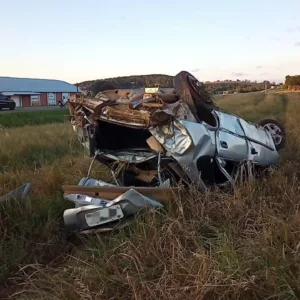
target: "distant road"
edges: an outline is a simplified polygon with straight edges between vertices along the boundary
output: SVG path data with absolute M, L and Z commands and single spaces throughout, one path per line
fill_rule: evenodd
M 58 106 L 40 106 L 36 107 L 18 107 L 14 110 L 12 110 L 4 109 L 0 110 L 0 113 L 8 113 L 21 112 L 38 111 L 58 110 L 63 109 L 67 109 L 65 108 L 61 108 Z

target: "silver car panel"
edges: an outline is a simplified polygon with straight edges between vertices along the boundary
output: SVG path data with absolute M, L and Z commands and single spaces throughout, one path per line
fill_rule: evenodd
M 189 142 L 185 143 L 190 145 L 182 155 L 179 153 L 172 153 L 172 157 L 176 160 L 185 172 L 191 181 L 195 183 L 200 189 L 205 189 L 205 185 L 202 180 L 197 167 L 197 162 L 201 157 L 206 156 L 214 157 L 215 153 L 216 146 L 215 141 L 215 132 L 209 132 L 206 126 L 202 123 L 197 123 L 184 120 L 180 120 L 182 127 L 186 133 L 186 138 Z M 161 137 L 154 135 L 157 139 Z M 177 136 L 175 134 L 174 139 L 176 140 Z
M 265 167 L 273 165 L 276 165 L 279 161 L 279 154 L 276 150 L 274 151 L 271 150 L 259 144 L 251 142 L 249 142 L 249 144 L 253 152 L 254 153 L 249 155 L 249 160 L 253 162 L 255 164 Z
M 262 127 L 258 125 L 249 123 L 242 119 L 238 119 L 245 133 L 245 136 L 252 141 L 259 143 L 267 147 L 271 150 L 275 150 L 275 147 L 274 142 L 270 133 Z
M 163 208 L 162 204 L 152 199 L 141 194 L 134 189 L 130 189 L 115 199 L 113 200 L 91 197 L 84 195 L 70 194 L 64 198 L 75 203 L 77 207 L 72 209 L 68 209 L 64 211 L 64 222 L 67 229 L 74 231 L 86 230 L 96 226 L 105 226 L 106 223 L 110 223 L 118 220 L 122 220 L 137 214 L 145 213 L 148 210 L 152 208 Z
M 217 136 L 217 143 L 218 155 L 222 158 L 237 162 L 245 160 L 249 160 L 256 164 L 263 166 L 273 165 L 277 163 L 279 159 L 279 155 L 275 148 L 274 142 L 270 133 L 262 127 L 258 125 L 249 123 L 244 120 L 233 115 L 221 112 L 216 112 L 219 118 L 220 126 Z
M 225 131 L 222 131 L 222 129 L 220 129 L 217 134 L 217 147 L 218 155 L 222 158 L 234 161 L 238 161 L 247 159 L 248 155 L 248 143 L 246 139 L 242 137 L 237 136 Z
M 216 113 L 219 119 L 219 128 L 222 129 L 226 129 L 226 130 L 238 135 L 243 136 L 244 136 L 244 132 L 243 129 L 242 129 L 237 117 L 231 114 L 226 113 L 218 111 L 214 112 Z

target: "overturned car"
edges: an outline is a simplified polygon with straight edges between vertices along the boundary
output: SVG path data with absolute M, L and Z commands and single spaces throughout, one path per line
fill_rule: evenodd
M 76 208 L 65 211 L 65 224 L 74 230 L 88 230 L 92 228 L 111 228 L 112 224 L 119 224 L 119 221 L 136 214 L 143 207 L 160 207 L 167 196 L 160 196 L 159 190 L 164 191 L 181 183 L 185 185 L 194 184 L 201 191 L 217 185 L 234 185 L 235 181 L 242 175 L 241 166 L 246 165 L 254 170 L 265 170 L 279 162 L 279 151 L 285 145 L 285 134 L 283 126 L 275 120 L 266 119 L 257 124 L 253 124 L 233 114 L 224 111 L 216 106 L 202 84 L 190 73 L 183 71 L 174 77 L 174 91 L 170 93 L 155 92 L 149 94 L 132 90 L 110 90 L 102 92 L 93 97 L 76 94 L 70 99 L 69 106 L 71 117 L 71 123 L 80 140 L 92 158 L 107 166 L 113 174 L 114 184 L 109 184 L 96 179 L 86 178 L 82 179 L 77 188 L 65 187 L 65 198 L 76 203 Z M 107 193 L 108 190 L 117 192 Z

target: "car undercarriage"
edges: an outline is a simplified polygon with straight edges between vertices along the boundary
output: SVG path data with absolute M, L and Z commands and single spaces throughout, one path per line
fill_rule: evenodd
M 257 124 L 249 123 L 242 118 L 217 107 L 203 85 L 190 73 L 183 71 L 174 77 L 174 92 L 168 94 L 159 92 L 147 94 L 129 90 L 111 90 L 100 92 L 94 97 L 76 94 L 70 99 L 69 106 L 72 126 L 82 144 L 91 158 L 91 163 L 87 177 L 81 179 L 78 186 L 63 186 L 65 199 L 75 202 L 75 208 L 64 211 L 65 226 L 73 230 L 83 232 L 96 229 L 105 231 L 120 227 L 127 220 L 135 216 L 138 211 L 144 211 L 148 207 L 160 207 L 172 196 L 170 191 L 180 185 L 186 188 L 193 184 L 200 192 L 215 187 L 233 187 L 238 180 L 260 173 L 279 163 L 279 152 L 285 143 L 285 134 L 283 126 L 276 120 L 266 119 Z M 108 183 L 89 177 L 91 168 L 96 161 L 110 169 L 114 182 Z

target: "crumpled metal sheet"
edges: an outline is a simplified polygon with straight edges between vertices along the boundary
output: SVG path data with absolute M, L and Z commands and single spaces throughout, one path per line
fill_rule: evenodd
M 153 136 L 157 139 L 159 143 L 161 143 L 170 154 L 177 154 L 181 155 L 188 150 L 192 143 L 192 140 L 187 131 L 180 121 L 176 120 L 170 123 L 160 126 L 153 127 L 149 128 L 149 130 Z
M 96 119 L 138 128 L 146 128 L 170 121 L 172 118 L 196 121 L 188 105 L 184 102 L 175 98 L 176 102 L 172 103 L 161 103 L 164 105 L 151 104 L 138 110 L 129 108 L 129 104 L 136 99 L 144 98 L 142 94 L 137 94 L 133 91 L 112 90 L 110 91 L 102 92 L 97 95 L 96 98 L 85 97 L 84 95 L 75 95 L 70 98 L 70 113 L 72 117 L 71 123 L 77 127 L 82 127 L 93 122 Z M 88 111 L 88 118 L 85 111 Z M 153 112 L 154 106 L 156 108 Z
M 106 226 L 107 223 L 113 223 L 116 221 L 126 219 L 138 214 L 144 213 L 151 208 L 157 209 L 163 207 L 163 205 L 155 200 L 145 196 L 133 189 L 130 189 L 115 199 L 110 201 L 105 199 L 77 194 L 72 194 L 64 197 L 65 199 L 74 202 L 78 208 L 68 209 L 64 211 L 64 222 L 67 229 L 74 231 L 88 230 L 92 227 Z M 109 227 L 111 231 L 114 228 Z
M 188 105 L 184 101 L 179 100 L 179 101 L 167 105 L 165 109 L 161 110 L 165 113 L 173 116 L 176 120 L 166 123 L 168 124 L 154 126 L 149 128 L 149 130 L 154 137 L 161 143 L 170 154 L 177 154 L 181 155 L 187 151 L 190 147 L 192 143 L 192 139 L 189 134 L 185 127 L 180 120 L 184 120 L 192 122 L 197 122 Z
M 114 154 L 104 153 L 106 154 L 100 154 L 99 156 L 103 155 L 104 156 L 107 158 L 109 158 L 116 161 L 123 161 L 131 163 L 139 163 L 144 162 L 148 160 L 150 160 L 156 157 L 156 156 L 148 152 L 136 151 L 135 152 L 131 151 L 132 152 L 126 151 L 128 152 L 122 151 L 121 153 L 121 151 Z
M 163 112 L 172 116 L 176 118 L 177 119 L 183 120 L 187 120 L 193 122 L 197 122 L 189 107 L 186 103 L 181 100 L 177 101 L 178 102 L 168 104 L 164 109 L 162 109 Z
M 188 133 L 192 140 L 191 146 L 189 148 L 183 155 L 174 154 L 173 157 L 180 165 L 186 174 L 190 179 L 199 189 L 203 190 L 206 188 L 204 183 L 201 178 L 198 168 L 198 161 L 206 157 L 214 157 L 216 151 L 215 136 L 216 131 L 210 131 L 204 124 L 200 123 L 191 122 L 183 120 L 181 122 L 185 129 Z

